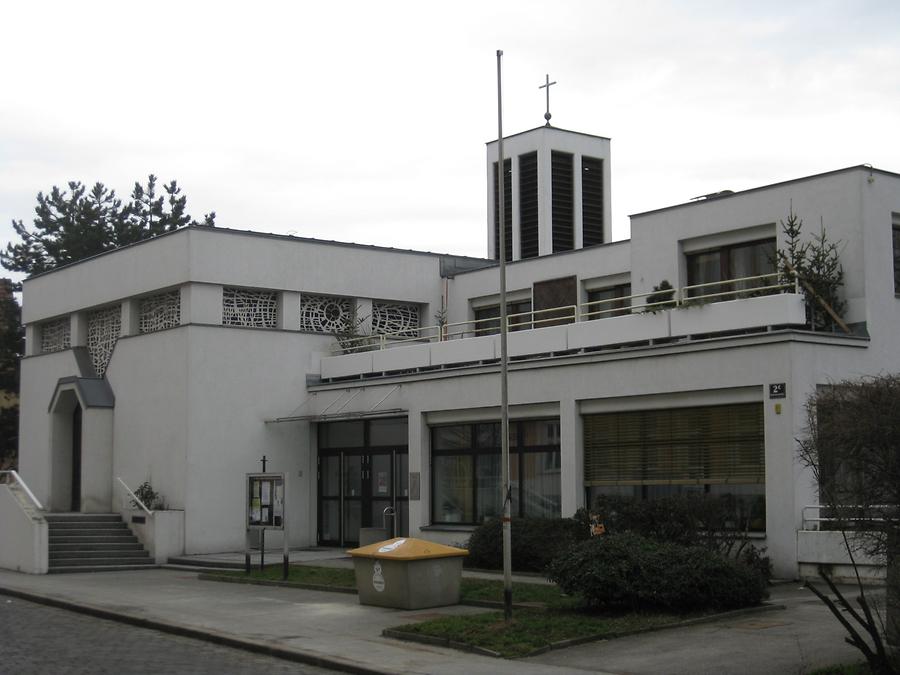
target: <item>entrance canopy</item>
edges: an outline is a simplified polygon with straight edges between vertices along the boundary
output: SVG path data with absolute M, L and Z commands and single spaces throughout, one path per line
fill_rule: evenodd
M 402 384 L 393 386 L 357 387 L 314 392 L 288 415 L 266 420 L 266 424 L 273 423 L 296 422 L 304 421 L 320 422 L 380 417 L 394 417 L 408 413 L 407 409 L 395 407 Z

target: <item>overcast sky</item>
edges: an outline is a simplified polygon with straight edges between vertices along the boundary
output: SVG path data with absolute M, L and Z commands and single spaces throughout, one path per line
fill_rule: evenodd
M 862 163 L 900 173 L 900 1 L 728 2 L 547 2 L 272 2 L 34 2 L 4 2 L 0 63 L 0 238 L 4 247 L 13 235 L 10 219 L 32 220 L 36 193 L 70 181 L 103 182 L 124 196 L 152 171 L 163 181 L 178 179 L 195 219 L 214 209 L 220 226 L 479 256 L 486 255 L 485 142 L 497 137 L 495 49 L 504 49 L 504 131 L 512 134 L 543 124 L 545 73 L 558 82 L 550 94 L 553 125 L 612 138 L 613 237 L 628 237 L 628 215 L 723 189 L 738 190 Z

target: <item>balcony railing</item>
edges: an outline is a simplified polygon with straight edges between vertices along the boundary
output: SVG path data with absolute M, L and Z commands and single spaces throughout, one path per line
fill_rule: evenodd
M 790 292 L 799 293 L 799 281 L 783 282 L 780 273 L 761 275 L 687 286 L 670 290 L 656 291 L 507 315 L 508 331 L 513 332 L 609 318 L 632 314 L 654 313 L 662 310 Z M 499 333 L 500 317 L 492 317 L 418 328 L 412 333 L 407 329 L 400 333 L 343 337 L 333 351 L 335 355 L 381 350 L 406 344 L 438 342 L 490 335 Z

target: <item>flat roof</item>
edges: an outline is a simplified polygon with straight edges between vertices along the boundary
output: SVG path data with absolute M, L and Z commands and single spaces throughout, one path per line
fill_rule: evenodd
M 703 199 L 697 199 L 677 204 L 636 213 L 629 214 L 629 218 L 633 218 L 680 208 L 693 206 L 710 202 L 717 202 L 737 196 L 777 187 L 825 177 L 841 173 L 861 170 L 893 177 L 900 178 L 900 174 L 895 173 L 875 168 L 867 164 L 862 164 L 849 167 L 778 182 L 725 194 L 715 193 L 711 198 Z
M 380 251 L 416 255 L 430 256 L 438 258 L 449 258 L 477 262 L 492 262 L 491 258 L 484 258 L 446 253 L 440 253 L 367 244 L 320 239 L 300 236 L 220 227 L 212 227 L 204 225 L 189 225 L 178 229 L 164 233 L 123 246 L 103 252 L 27 277 L 25 281 L 51 274 L 60 270 L 67 269 L 119 251 L 142 245 L 164 237 L 171 236 L 189 230 L 195 230 L 221 234 L 260 237 L 304 243 Z

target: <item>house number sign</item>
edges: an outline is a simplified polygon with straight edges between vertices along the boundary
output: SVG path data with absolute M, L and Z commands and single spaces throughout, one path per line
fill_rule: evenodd
M 774 384 L 769 384 L 769 399 L 779 399 L 786 398 L 786 383 L 776 383 Z

